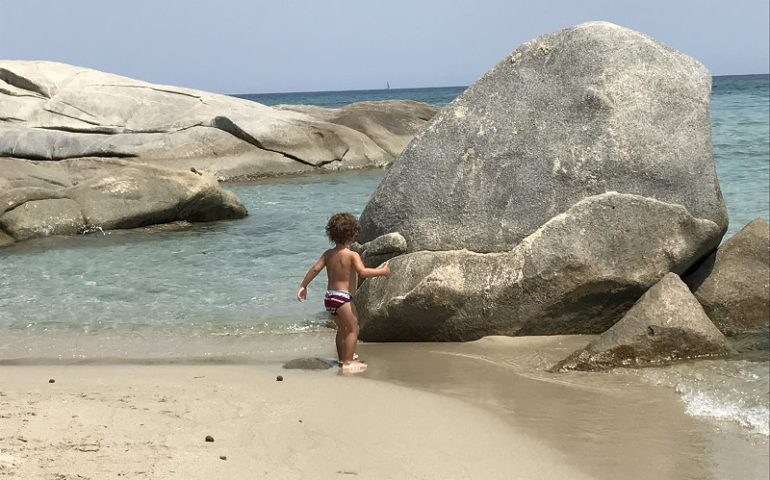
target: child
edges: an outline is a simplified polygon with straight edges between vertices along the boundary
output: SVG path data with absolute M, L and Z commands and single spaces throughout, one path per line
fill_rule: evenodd
M 364 278 L 390 275 L 390 270 L 387 264 L 377 268 L 366 268 L 358 254 L 349 248 L 357 238 L 360 231 L 359 223 L 351 213 L 337 213 L 330 218 L 326 227 L 327 236 L 335 244 L 334 248 L 326 250 L 308 271 L 301 283 L 296 297 L 301 302 L 307 299 L 307 286 L 326 266 L 327 272 L 327 289 L 324 302 L 325 308 L 331 315 L 337 327 L 336 342 L 338 356 L 343 373 L 357 373 L 366 370 L 366 364 L 354 358 L 359 329 L 358 321 L 352 302 L 352 295 L 357 285 L 357 276 Z

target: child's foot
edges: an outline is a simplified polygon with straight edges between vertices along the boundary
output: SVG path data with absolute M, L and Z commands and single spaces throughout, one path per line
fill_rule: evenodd
M 353 361 L 355 361 L 359 360 L 359 355 L 356 353 L 354 353 L 353 356 Z M 337 361 L 337 365 L 341 367 L 344 364 L 340 361 Z
M 356 360 L 346 363 L 342 363 L 341 370 L 343 374 L 354 374 L 364 372 L 367 368 L 367 364 Z

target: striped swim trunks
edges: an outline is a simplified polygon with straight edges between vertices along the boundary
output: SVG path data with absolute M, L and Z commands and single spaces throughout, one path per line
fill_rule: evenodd
M 352 300 L 352 296 L 349 292 L 340 290 L 327 290 L 325 294 L 324 303 L 326 311 L 333 315 L 336 315 L 337 310 L 347 303 L 348 303 Z

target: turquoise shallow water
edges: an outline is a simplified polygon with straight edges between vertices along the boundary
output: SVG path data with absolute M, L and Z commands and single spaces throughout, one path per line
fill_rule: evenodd
M 124 355 L 111 348 L 88 350 L 86 338 L 127 333 L 151 340 L 157 337 L 202 340 L 190 351 L 174 342 L 166 353 L 161 346 L 154 354 L 260 354 L 261 349 L 221 350 L 206 347 L 203 352 L 194 350 L 206 345 L 203 339 L 250 338 L 326 331 L 326 319 L 320 308 L 319 284 L 312 289 L 309 303 L 302 305 L 294 301 L 294 287 L 315 257 L 327 244 L 322 230 L 327 217 L 336 210 L 360 213 L 382 176 L 381 170 L 230 185 L 248 207 L 250 216 L 240 221 L 196 225 L 183 232 L 115 231 L 74 238 L 50 238 L 24 243 L 0 251 L 0 358 L 59 357 L 62 336 L 75 336 L 82 347 L 69 349 L 67 355 L 83 356 Z M 714 155 L 730 218 L 730 235 L 757 215 L 768 219 L 770 170 L 770 78 L 766 75 L 715 78 L 712 106 Z M 271 104 L 298 102 L 332 106 L 368 99 L 409 98 L 444 106 L 462 91 L 462 87 L 425 89 L 244 95 Z M 50 339 L 50 349 L 41 349 L 41 339 Z
M 73 238 L 47 238 L 26 242 L 0 252 L 3 267 L 0 276 L 0 359 L 25 358 L 178 357 L 239 357 L 265 358 L 308 348 L 327 348 L 312 333 L 328 334 L 327 318 L 321 308 L 324 282 L 312 283 L 307 303 L 301 304 L 294 299 L 298 282 L 328 244 L 323 232 L 327 217 L 341 209 L 358 215 L 382 176 L 381 170 L 337 175 L 319 175 L 273 182 L 229 186 L 249 208 L 249 217 L 239 221 L 198 224 L 182 232 L 159 232 L 148 229 L 99 233 Z
M 302 354 L 334 356 L 331 331 L 321 305 L 323 280 L 311 284 L 308 303 L 300 304 L 294 298 L 298 282 L 327 244 L 323 230 L 327 218 L 336 211 L 350 211 L 358 216 L 382 177 L 381 170 L 295 178 L 229 186 L 245 203 L 251 215 L 240 221 L 200 224 L 177 232 L 143 230 L 96 233 L 81 237 L 40 239 L 0 250 L 0 362 L 35 361 L 75 361 L 112 359 L 242 361 L 272 361 Z M 730 219 L 729 236 L 755 217 L 770 218 L 770 76 L 715 77 L 712 104 L 714 156 Z M 768 361 L 755 356 L 735 362 L 704 362 L 660 371 L 652 381 L 678 389 L 692 414 L 724 419 L 767 435 Z M 462 87 L 428 89 L 242 95 L 268 104 L 297 103 L 337 106 L 356 101 L 407 98 L 443 106 L 463 91 Z
M 767 220 L 770 216 L 770 133 L 770 76 L 764 75 L 714 77 L 711 108 L 712 116 L 712 138 L 714 157 L 720 184 L 728 211 L 730 225 L 727 236 L 731 235 L 757 216 L 761 216 Z

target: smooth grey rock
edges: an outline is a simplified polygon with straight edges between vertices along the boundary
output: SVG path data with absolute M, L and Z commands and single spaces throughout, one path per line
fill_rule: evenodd
M 84 232 L 88 227 L 81 208 L 76 201 L 66 198 L 34 200 L 25 202 L 12 210 L 5 212 L 0 218 L 0 229 L 8 233 L 18 241 L 38 237 L 54 235 L 72 235 Z
M 379 237 L 371 241 L 357 247 L 356 251 L 360 254 L 363 262 L 367 267 L 372 268 L 376 267 L 389 260 L 408 251 L 407 243 L 403 236 L 398 233 L 391 233 Z
M 621 320 L 582 350 L 574 353 L 553 367 L 552 371 L 580 370 L 585 371 L 605 370 L 617 367 L 636 367 L 665 364 L 684 359 L 727 356 L 729 352 L 727 340 L 711 321 L 683 281 L 675 273 L 669 273 L 646 292 Z
M 323 370 L 332 368 L 332 364 L 330 361 L 315 357 L 310 357 L 306 358 L 299 358 L 290 360 L 283 365 L 283 368 L 288 369 L 317 370 Z
M 721 237 L 721 228 L 709 220 L 694 218 L 684 207 L 634 195 L 611 192 L 586 198 L 549 221 L 509 252 L 483 254 L 467 251 L 413 252 L 390 259 L 391 276 L 367 279 L 354 296 L 361 324 L 360 339 L 367 341 L 463 341 L 494 335 L 598 334 L 612 326 L 648 288 L 669 272 L 683 273 L 698 258 L 715 248 Z
M 9 235 L 0 230 L 0 248 L 11 245 L 15 243 L 15 239 Z
M 0 170 L 4 176 L 4 188 L 0 193 L 0 231 L 18 241 L 48 235 L 71 235 L 97 229 L 131 228 L 148 225 L 178 221 L 203 221 L 240 218 L 247 214 L 245 207 L 235 195 L 221 188 L 215 178 L 210 175 L 162 168 L 115 159 L 83 159 L 52 162 L 33 162 L 17 159 L 0 158 Z
M 21 61 L 0 61 L 0 156 L 28 159 L 56 160 L 94 156 L 106 158 L 134 158 L 146 163 L 185 169 L 195 167 L 227 180 L 299 173 L 321 169 L 330 170 L 381 167 L 390 164 L 403 147 L 437 110 L 432 106 L 409 101 L 368 102 L 339 109 L 305 108 L 273 108 L 249 100 L 178 87 L 158 85 L 98 71 L 53 62 Z
M 749 223 L 702 262 L 693 273 L 684 278 L 710 318 L 725 335 L 736 335 L 748 333 L 766 332 L 770 323 L 770 227 L 765 219 L 757 218 Z
M 410 251 L 470 249 L 479 252 L 508 251 L 546 222 L 584 198 L 609 191 L 639 195 L 685 206 L 694 217 L 707 219 L 717 224 L 723 234 L 727 227 L 727 215 L 716 176 L 711 147 L 710 97 L 711 75 L 700 63 L 637 32 L 605 22 L 591 22 L 535 38 L 514 50 L 432 119 L 395 161 L 361 215 L 363 242 L 391 232 L 399 232 L 408 240 Z
M 378 146 L 387 152 L 394 158 L 402 151 L 409 142 L 437 112 L 437 108 L 424 103 L 408 100 L 397 101 L 371 101 L 354 103 L 337 109 L 323 108 L 315 106 L 301 105 L 280 105 L 275 108 L 302 112 L 327 122 L 345 126 L 363 133 L 373 140 Z

